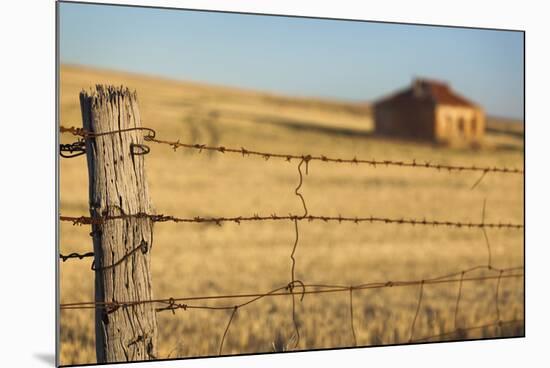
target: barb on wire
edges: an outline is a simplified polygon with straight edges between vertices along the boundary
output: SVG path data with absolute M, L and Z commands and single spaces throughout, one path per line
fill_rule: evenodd
M 227 299 L 250 298 L 249 300 L 237 305 L 240 308 L 266 297 L 287 296 L 293 294 L 300 294 L 302 297 L 307 294 L 316 294 L 340 292 L 349 292 L 350 286 L 340 285 L 332 285 L 306 284 L 296 279 L 294 284 L 299 284 L 302 288 L 301 292 L 290 291 L 288 284 L 272 290 L 266 293 L 253 293 L 221 295 L 200 296 L 144 300 L 138 301 L 117 302 L 116 305 L 126 307 L 141 304 L 158 303 L 170 305 L 171 299 L 175 302 L 185 302 L 203 300 L 214 300 Z M 502 271 L 502 275 L 497 276 L 493 275 L 465 277 L 457 278 L 463 272 L 469 272 L 479 269 L 487 269 L 487 266 L 477 266 L 464 271 L 421 280 L 410 280 L 394 281 L 372 282 L 355 285 L 353 287 L 354 291 L 361 290 L 395 287 L 402 287 L 435 284 L 463 282 L 468 282 L 488 280 L 523 277 L 523 272 L 516 272 L 524 269 L 522 266 L 506 268 L 499 270 L 492 268 L 492 271 Z M 61 304 L 61 309 L 85 309 L 101 307 L 114 304 L 111 301 L 95 302 L 78 302 Z M 211 307 L 211 309 L 230 309 L 234 307 L 234 303 L 228 306 L 218 307 Z M 197 306 L 187 305 L 187 309 L 199 309 L 203 306 Z
M 156 312 L 160 312 L 170 310 L 168 311 L 172 311 L 173 314 L 175 314 L 175 310 L 180 309 L 187 310 L 188 306 L 187 304 L 181 303 L 176 303 L 174 299 L 170 298 L 167 303 L 166 301 L 160 303 L 164 303 L 168 304 L 166 307 L 156 308 Z
M 68 127 L 60 126 L 60 133 L 69 133 L 76 136 L 81 136 L 83 137 L 85 133 L 85 130 L 82 128 L 72 127 Z
M 93 138 L 101 136 L 117 134 L 126 132 L 135 131 L 143 131 L 149 133 L 144 136 L 145 141 L 146 140 L 154 139 L 156 135 L 156 131 L 154 129 L 146 127 L 136 127 L 116 130 L 103 132 L 93 132 L 87 131 L 83 128 L 69 127 L 60 126 L 60 133 L 69 133 L 73 135 L 83 137 L 81 138 L 88 139 Z
M 524 224 L 508 223 L 479 223 L 443 220 L 438 220 L 395 218 L 368 216 L 370 217 L 355 217 L 315 215 L 299 216 L 291 214 L 285 216 L 281 216 L 274 214 L 267 216 L 261 216 L 257 214 L 250 216 L 226 217 L 202 217 L 198 216 L 191 218 L 185 218 L 168 215 L 158 215 L 143 213 L 140 212 L 135 214 L 124 214 L 120 215 L 89 217 L 83 216 L 77 217 L 60 215 L 60 221 L 71 222 L 75 225 L 102 224 L 109 220 L 113 220 L 133 218 L 148 218 L 155 222 L 196 223 L 213 223 L 220 224 L 226 222 L 231 222 L 239 224 L 243 222 L 266 221 L 313 221 L 334 222 L 343 223 L 341 222 L 366 223 L 376 223 L 419 226 L 445 227 L 464 228 L 462 229 L 473 228 L 517 229 L 524 229 Z
M 86 217 L 76 217 L 60 216 L 60 220 L 71 222 L 75 225 L 102 224 L 109 220 L 136 218 L 146 218 L 154 222 L 197 223 L 214 223 L 221 226 L 224 222 L 233 222 L 239 224 L 244 221 L 294 221 L 295 239 L 291 254 L 291 279 L 288 284 L 264 293 L 256 293 L 225 295 L 195 296 L 191 297 L 129 301 L 79 302 L 61 304 L 61 309 L 84 309 L 103 308 L 106 313 L 113 313 L 119 310 L 143 304 L 158 304 L 156 312 L 171 311 L 173 315 L 179 309 L 232 310 L 219 344 L 218 354 L 222 355 L 224 343 L 238 310 L 263 298 L 290 295 L 292 299 L 292 316 L 295 332 L 295 348 L 299 346 L 300 334 L 296 311 L 296 294 L 302 302 L 305 294 L 315 294 L 341 292 L 349 292 L 349 307 L 351 332 L 354 346 L 358 345 L 354 322 L 353 292 L 359 290 L 394 287 L 420 286 L 416 310 L 410 329 L 409 342 L 416 342 L 474 329 L 496 326 L 500 328 L 507 323 L 515 323 L 523 320 L 501 321 L 499 296 L 502 279 L 523 277 L 522 267 L 497 269 L 492 266 L 491 248 L 486 230 L 488 228 L 505 229 L 524 229 L 524 224 L 506 223 L 485 223 L 486 199 L 483 204 L 482 218 L 480 223 L 418 219 L 375 217 L 353 217 L 314 215 L 309 214 L 306 202 L 301 190 L 303 182 L 302 164 L 305 164 L 305 174 L 308 175 L 309 162 L 315 160 L 324 162 L 390 166 L 431 169 L 461 172 L 466 171 L 481 172 L 480 176 L 470 189 L 475 189 L 488 173 L 524 174 L 523 170 L 504 167 L 482 167 L 459 165 L 446 165 L 427 162 L 419 163 L 414 159 L 410 161 L 384 160 L 372 160 L 332 158 L 322 155 L 317 156 L 285 154 L 248 150 L 243 147 L 239 149 L 213 145 L 180 143 L 180 141 L 168 141 L 157 139 L 155 130 L 144 127 L 123 129 L 96 133 L 73 127 L 68 128 L 61 126 L 61 133 L 68 133 L 81 137 L 78 141 L 70 144 L 60 145 L 60 153 L 62 157 L 75 157 L 86 153 L 85 147 L 87 139 L 133 131 L 144 131 L 143 141 L 168 145 L 175 151 L 181 147 L 202 151 L 239 154 L 243 157 L 256 156 L 268 160 L 273 157 L 290 161 L 294 159 L 300 160 L 297 166 L 299 181 L 293 193 L 301 200 L 304 211 L 303 215 L 280 216 L 273 214 L 266 216 L 210 217 L 181 218 L 176 216 L 141 213 L 132 214 L 108 215 L 107 211 L 102 216 Z M 486 266 L 477 266 L 458 272 L 428 279 L 396 281 L 372 282 L 349 286 L 340 285 L 307 284 L 295 278 L 295 254 L 299 238 L 298 220 L 328 222 L 377 223 L 401 225 L 466 228 L 480 228 L 483 232 L 487 247 L 488 261 Z M 415 329 L 422 304 L 425 285 L 459 282 L 454 318 L 454 330 L 443 334 L 414 339 Z M 458 316 L 464 282 L 485 280 L 496 279 L 495 305 L 497 318 L 496 324 L 463 328 L 458 327 Z M 95 267 L 95 259 L 91 269 L 98 271 L 109 269 L 122 263 L 140 249 L 145 255 L 150 248 L 144 239 L 140 244 L 111 265 Z M 229 305 L 188 304 L 188 301 L 230 299 L 240 299 L 247 298 L 243 302 Z M 149 146 L 144 144 L 130 143 L 130 151 L 132 155 L 143 155 L 149 153 Z M 498 272 L 498 276 L 493 275 L 473 276 L 466 277 L 466 273 L 482 269 Z M 63 262 L 72 258 L 94 257 L 94 252 L 84 254 L 72 253 L 68 255 L 59 255 Z M 295 291 L 296 284 L 302 288 L 299 293 Z
M 228 332 L 231 324 L 236 313 L 238 308 L 238 306 L 234 306 L 234 307 L 229 320 L 222 337 L 219 348 L 219 353 L 218 355 L 222 356 L 222 351 L 225 339 Z
M 70 158 L 77 157 L 86 153 L 85 145 L 85 141 L 81 139 L 75 142 L 68 144 L 60 144 L 60 149 L 59 149 L 61 157 L 66 158 Z
M 491 172 L 510 173 L 523 174 L 523 170 L 515 168 L 499 167 L 481 167 L 461 165 L 452 165 L 436 164 L 428 162 L 419 163 L 414 159 L 410 161 L 386 160 L 377 160 L 375 159 L 369 160 L 353 158 L 349 159 L 327 157 L 326 155 L 313 156 L 308 154 L 311 160 L 335 163 L 348 164 L 367 164 L 373 167 L 380 166 L 395 166 L 417 168 L 435 169 L 439 171 L 446 170 L 450 172 L 455 171 L 459 172 L 466 171 Z M 210 146 L 203 144 L 188 144 L 177 141 L 169 141 L 146 137 L 146 140 L 160 144 L 164 144 L 173 147 L 180 147 L 199 150 L 199 152 L 204 150 L 221 152 L 222 153 L 235 153 L 244 156 L 258 156 L 267 160 L 270 158 L 278 158 L 290 161 L 293 159 L 303 159 L 304 155 L 274 153 L 250 150 L 243 147 L 239 149 L 235 148 L 229 148 L 222 146 Z
M 62 157 L 69 158 L 80 156 L 86 153 L 85 144 L 85 140 L 108 135 L 120 134 L 125 132 L 136 131 L 143 131 L 147 133 L 144 137 L 145 140 L 154 139 L 156 135 L 155 130 L 145 127 L 136 127 L 103 132 L 91 132 L 87 131 L 82 128 L 60 126 L 60 133 L 69 133 L 82 138 L 78 141 L 71 144 L 60 144 L 60 153 Z M 137 155 L 145 155 L 149 153 L 150 149 L 147 145 L 135 143 L 130 143 L 130 152 L 132 156 Z M 62 153 L 64 152 L 69 152 L 69 155 Z M 76 154 L 72 153 L 76 152 Z
M 71 253 L 67 255 L 59 254 L 60 259 L 64 262 L 68 260 L 69 259 L 73 259 L 77 258 L 81 260 L 84 258 L 91 257 L 95 256 L 94 255 L 94 252 L 89 252 L 81 254 L 77 253 Z
M 238 309 L 253 303 L 265 297 L 301 294 L 302 299 L 305 294 L 315 294 L 341 292 L 348 292 L 350 305 L 350 324 L 355 346 L 357 343 L 355 329 L 353 322 L 353 291 L 378 288 L 420 285 L 420 293 L 415 316 L 411 329 L 411 336 L 408 342 L 417 342 L 445 336 L 472 329 L 481 328 L 486 326 L 478 326 L 471 328 L 456 329 L 444 334 L 413 339 L 415 326 L 421 305 L 424 285 L 431 284 L 477 281 L 497 278 L 497 276 L 464 277 L 464 273 L 479 269 L 486 269 L 486 266 L 477 266 L 461 272 L 460 280 L 455 277 L 460 273 L 454 273 L 421 280 L 376 282 L 366 283 L 355 286 L 329 285 L 305 284 L 298 280 L 294 281 L 303 288 L 299 294 L 292 289 L 290 284 L 261 294 L 244 294 L 203 296 L 146 300 L 122 302 L 82 302 L 61 304 L 61 310 L 103 308 L 108 313 L 113 313 L 118 310 L 144 304 L 155 303 L 161 304 L 161 307 L 154 309 L 158 312 L 171 311 L 174 315 L 177 308 L 185 311 L 191 309 L 220 310 L 232 310 L 230 317 L 221 339 L 218 354 L 222 354 L 225 340 Z M 226 299 L 238 299 L 241 298 L 252 298 L 239 304 L 233 304 L 214 306 L 206 305 L 191 305 L 186 303 L 190 301 Z M 523 273 L 513 272 L 524 268 L 518 266 L 499 270 L 499 279 L 523 277 Z M 510 321 L 500 321 L 494 326 L 500 326 Z
M 87 132 L 80 128 L 72 128 L 61 127 L 61 133 L 69 133 L 87 138 L 100 136 L 101 135 L 118 133 L 131 130 L 145 130 L 150 133 L 143 138 L 147 141 L 170 146 L 175 150 L 178 148 L 194 149 L 200 152 L 204 151 L 212 151 L 222 153 L 231 153 L 240 155 L 243 157 L 255 156 L 263 158 L 267 160 L 271 158 L 278 158 L 290 161 L 294 159 L 301 160 L 305 157 L 309 157 L 309 161 L 318 161 L 345 164 L 366 164 L 373 167 L 382 166 L 391 166 L 432 169 L 438 171 L 445 170 L 449 172 L 463 172 L 467 171 L 482 172 L 493 172 L 515 174 L 523 174 L 524 170 L 516 168 L 498 167 L 478 167 L 474 165 L 469 166 L 465 165 L 453 165 L 437 164 L 426 161 L 422 163 L 413 159 L 409 161 L 389 160 L 367 160 L 354 157 L 350 159 L 337 158 L 329 157 L 325 155 L 306 155 L 286 154 L 258 151 L 247 149 L 243 147 L 239 148 L 230 148 L 222 146 L 210 146 L 203 144 L 196 144 L 182 143 L 178 140 L 174 141 L 162 140 L 155 138 L 156 133 L 153 129 L 147 128 L 134 128 L 102 133 L 93 133 Z

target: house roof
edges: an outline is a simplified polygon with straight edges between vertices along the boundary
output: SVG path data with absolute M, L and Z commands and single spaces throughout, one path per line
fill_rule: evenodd
M 415 79 L 411 86 L 405 89 L 379 101 L 378 103 L 393 101 L 415 100 L 420 101 L 432 102 L 437 104 L 459 106 L 478 107 L 475 103 L 461 96 L 455 92 L 445 83 L 440 81 L 424 79 Z

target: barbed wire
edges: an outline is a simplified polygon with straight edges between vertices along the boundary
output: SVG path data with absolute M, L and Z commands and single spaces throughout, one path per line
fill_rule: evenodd
M 143 137 L 145 141 L 171 146 L 175 151 L 179 148 L 194 149 L 200 152 L 205 151 L 212 151 L 222 153 L 228 153 L 240 155 L 243 157 L 254 156 L 264 158 L 266 161 L 272 158 L 283 159 L 289 162 L 293 160 L 299 160 L 307 162 L 314 161 L 347 164 L 366 164 L 373 167 L 382 166 L 390 166 L 431 169 L 440 171 L 442 170 L 450 172 L 455 171 L 459 172 L 468 171 L 487 173 L 524 174 L 524 170 L 516 168 L 467 165 L 453 165 L 436 163 L 432 163 L 428 161 L 418 162 L 414 159 L 406 161 L 400 160 L 360 159 L 356 157 L 350 158 L 339 158 L 329 157 L 325 155 L 297 154 L 288 154 L 251 150 L 243 147 L 239 148 L 234 148 L 222 146 L 211 146 L 204 144 L 199 144 L 181 143 L 179 140 L 173 141 L 157 139 L 155 130 L 148 128 L 133 128 L 100 133 L 94 133 L 88 132 L 81 128 L 60 126 L 61 133 L 68 133 L 85 138 L 92 138 L 103 135 L 120 133 L 132 130 L 143 130 L 149 133 Z M 472 188 L 472 189 L 480 183 L 478 182 Z
M 461 282 L 490 280 L 523 277 L 523 272 L 516 272 L 524 269 L 523 266 L 512 267 L 499 269 L 493 267 L 489 268 L 485 265 L 479 265 L 462 271 L 435 277 L 416 280 L 403 280 L 376 282 L 370 282 L 353 285 L 319 284 L 302 284 L 302 290 L 298 292 L 293 290 L 288 290 L 288 284 L 274 289 L 266 293 L 256 293 L 215 295 L 152 299 L 146 300 L 121 302 L 123 301 L 84 302 L 62 303 L 60 306 L 62 310 L 73 309 L 91 309 L 108 306 L 115 306 L 124 308 L 144 304 L 153 304 L 158 303 L 165 304 L 171 308 L 165 308 L 157 309 L 157 312 L 168 310 L 201 308 L 201 306 L 185 304 L 175 304 L 181 302 L 228 299 L 251 298 L 250 300 L 237 305 L 239 308 L 266 297 L 286 296 L 294 294 L 297 295 L 330 293 L 341 292 L 349 292 L 350 288 L 355 291 L 356 290 L 402 287 L 411 286 L 454 283 Z M 469 273 L 477 270 L 485 270 L 497 272 L 499 275 L 493 275 L 462 277 L 462 273 Z M 234 304 L 226 306 L 218 306 L 210 308 L 225 309 L 229 309 L 234 308 Z
M 101 271 L 113 268 L 121 264 L 131 256 L 138 251 L 140 251 L 144 254 L 149 251 L 149 247 L 146 241 L 142 240 L 139 245 L 135 247 L 131 250 L 125 254 L 118 260 L 109 265 L 103 266 L 95 266 L 95 259 L 91 265 L 91 269 L 95 271 Z M 82 260 L 89 257 L 94 257 L 95 253 L 94 252 L 80 253 L 75 252 L 68 255 L 59 254 L 60 259 L 64 262 L 70 259 L 77 259 Z
M 353 319 L 353 291 L 360 290 L 400 287 L 420 285 L 420 295 L 411 328 L 409 343 L 422 341 L 453 334 L 458 332 L 481 328 L 486 326 L 477 326 L 470 328 L 456 328 L 456 321 L 454 330 L 443 334 L 413 339 L 415 326 L 419 313 L 422 300 L 423 288 L 427 285 L 460 282 L 460 291 L 464 282 L 498 279 L 498 285 L 503 278 L 520 278 L 524 276 L 523 272 L 516 271 L 523 270 L 522 266 L 497 269 L 483 265 L 470 268 L 462 271 L 426 279 L 416 280 L 373 282 L 354 285 L 339 285 L 305 284 L 300 281 L 301 291 L 296 293 L 289 284 L 276 288 L 266 293 L 256 293 L 200 296 L 134 301 L 120 302 L 115 301 L 109 302 L 86 302 L 64 303 L 59 306 L 61 310 L 91 309 L 102 308 L 109 314 L 118 310 L 145 304 L 163 304 L 167 306 L 155 308 L 156 312 L 170 311 L 174 314 L 179 309 L 185 311 L 193 309 L 212 310 L 232 310 L 231 314 L 220 341 L 218 355 L 222 354 L 223 346 L 234 318 L 238 310 L 259 300 L 268 297 L 301 295 L 301 299 L 307 294 L 317 294 L 349 292 L 350 327 L 354 346 L 357 346 L 357 339 Z M 231 299 L 242 299 L 249 299 L 238 304 L 217 305 L 199 304 L 189 304 L 189 302 Z M 498 276 L 492 275 L 464 277 L 466 273 L 482 269 L 498 272 Z M 500 321 L 499 315 L 496 324 L 502 325 L 509 321 Z M 462 275 L 459 279 L 455 278 L 458 274 Z M 299 340 L 299 331 L 295 338 Z M 295 342 L 294 349 L 299 345 Z
M 83 254 L 77 253 L 71 253 L 67 255 L 59 254 L 60 259 L 64 262 L 68 260 L 69 259 L 79 259 L 81 260 L 88 257 L 94 257 L 94 252 L 89 252 L 85 253 L 81 253 Z
M 144 131 L 148 133 L 145 137 L 148 138 L 155 138 L 156 133 L 154 129 L 149 128 L 145 127 L 135 127 L 111 131 L 101 132 L 93 132 L 87 131 L 83 128 L 72 127 L 68 127 L 60 126 L 60 133 L 69 133 L 76 136 L 79 136 L 85 139 L 93 138 L 101 136 L 109 135 L 118 134 L 125 132 L 136 131 Z
M 70 158 L 77 157 L 86 153 L 85 146 L 85 142 L 83 139 L 69 144 L 60 144 L 60 155 L 65 158 Z M 66 153 L 64 152 L 68 152 L 68 154 Z
M 516 278 L 523 277 L 523 272 L 519 273 L 514 271 L 524 270 L 521 266 L 498 269 L 489 265 L 479 265 L 457 272 L 430 278 L 418 280 L 394 281 L 364 283 L 355 285 L 304 284 L 301 280 L 294 280 L 294 272 L 295 260 L 293 259 L 292 270 L 292 281 L 288 284 L 272 290 L 266 293 L 257 293 L 191 297 L 160 299 L 124 302 L 82 302 L 61 304 L 60 309 L 78 309 L 103 308 L 109 313 L 113 313 L 120 308 L 126 308 L 142 304 L 155 303 L 166 304 L 167 306 L 154 309 L 158 312 L 169 311 L 173 313 L 178 309 L 232 310 L 230 317 L 225 329 L 219 345 L 219 354 L 221 355 L 225 340 L 238 309 L 266 297 L 290 295 L 293 299 L 292 317 L 295 328 L 295 341 L 294 348 L 298 347 L 300 336 L 296 319 L 294 300 L 295 295 L 301 295 L 301 301 L 305 294 L 315 294 L 341 292 L 349 291 L 350 328 L 353 340 L 353 346 L 357 346 L 357 339 L 353 321 L 354 317 L 353 310 L 353 291 L 358 290 L 420 285 L 419 297 L 416 310 L 411 327 L 409 343 L 427 340 L 483 327 L 476 326 L 471 328 L 457 328 L 457 317 L 463 282 L 497 279 L 497 283 L 495 299 L 498 325 L 509 322 L 500 320 L 500 314 L 498 300 L 501 281 L 504 278 Z M 448 283 L 455 283 L 459 282 L 459 288 L 455 311 L 455 330 L 443 334 L 413 339 L 414 332 L 422 301 L 424 285 Z M 236 298 L 253 298 L 239 304 L 231 305 L 194 305 L 180 302 L 204 300 L 235 299 Z M 498 272 L 498 276 L 493 275 L 485 276 L 465 277 L 466 274 L 477 270 L 485 270 Z M 291 257 L 293 258 L 299 234 L 296 221 L 296 237 Z M 294 283 L 299 283 L 302 288 L 302 292 L 294 292 Z M 72 255 L 62 257 L 74 257 Z M 460 278 L 456 278 L 460 274 Z
M 403 218 L 376 217 L 374 216 L 362 217 L 313 215 L 301 216 L 291 214 L 284 216 L 280 216 L 275 214 L 261 216 L 257 214 L 250 216 L 224 217 L 203 217 L 199 216 L 191 217 L 178 217 L 170 215 L 154 214 L 150 214 L 140 212 L 133 214 L 109 215 L 93 217 L 85 216 L 70 216 L 60 215 L 60 221 L 71 222 L 75 225 L 102 224 L 110 220 L 114 220 L 138 218 L 147 218 L 155 222 L 196 223 L 214 223 L 218 225 L 227 222 L 237 223 L 246 222 L 269 221 L 306 221 L 310 222 L 317 221 L 329 222 L 376 223 L 419 226 L 448 227 L 461 228 L 485 228 L 508 229 L 523 229 L 525 225 L 514 223 L 482 223 L 444 220 L 431 220 L 425 219 Z
M 382 166 L 391 166 L 421 168 L 452 171 L 474 171 L 481 172 L 479 179 L 471 186 L 472 191 L 489 172 L 502 173 L 523 174 L 523 170 L 503 167 L 482 167 L 459 165 L 434 164 L 429 162 L 419 163 L 414 159 L 409 161 L 348 159 L 334 158 L 324 156 L 285 154 L 248 150 L 243 147 L 239 149 L 213 145 L 191 144 L 155 139 L 156 132 L 149 128 L 133 128 L 97 133 L 87 132 L 83 129 L 61 127 L 61 133 L 70 133 L 82 138 L 78 142 L 60 146 L 61 156 L 66 157 L 74 157 L 85 153 L 85 140 L 101 136 L 139 130 L 145 132 L 144 141 L 171 146 L 175 151 L 179 148 L 185 148 L 213 152 L 238 154 L 243 157 L 258 156 L 268 160 L 272 158 L 279 158 L 287 161 L 298 160 L 298 183 L 293 192 L 299 199 L 304 210 L 303 215 L 290 214 L 281 216 L 274 213 L 268 216 L 261 216 L 255 213 L 251 216 L 225 217 L 180 217 L 169 215 L 141 213 L 88 217 L 84 216 L 76 217 L 60 215 L 60 221 L 71 222 L 75 225 L 95 224 L 100 225 L 108 221 L 135 218 L 147 218 L 154 222 L 197 223 L 214 223 L 220 226 L 225 222 L 235 223 L 259 221 L 290 221 L 294 222 L 295 236 L 290 257 L 290 281 L 284 285 L 264 293 L 255 293 L 199 296 L 129 301 L 104 301 L 65 303 L 60 305 L 61 310 L 88 309 L 104 308 L 107 313 L 114 313 L 119 310 L 145 304 L 158 304 L 154 311 L 158 312 L 195 309 L 232 311 L 220 340 L 218 354 L 222 354 L 225 341 L 239 309 L 267 297 L 290 296 L 292 303 L 292 318 L 294 333 L 290 339 L 297 348 L 300 342 L 300 334 L 296 311 L 296 295 L 303 301 L 305 294 L 314 294 L 348 292 L 350 327 L 354 347 L 358 344 L 354 323 L 353 293 L 357 290 L 412 286 L 420 286 L 414 316 L 411 323 L 408 343 L 418 342 L 465 332 L 470 330 L 503 325 L 524 320 L 501 321 L 499 299 L 501 280 L 505 278 L 524 278 L 523 266 L 498 269 L 493 266 L 491 248 L 486 229 L 523 229 L 525 225 L 516 223 L 485 223 L 486 199 L 483 204 L 481 222 L 445 221 L 409 218 L 330 216 L 309 214 L 305 198 L 301 192 L 303 181 L 302 167 L 305 163 L 305 174 L 307 175 L 310 161 L 356 164 L 367 164 L 373 167 Z M 419 280 L 408 280 L 364 283 L 355 285 L 307 284 L 295 277 L 296 260 L 295 255 L 299 239 L 299 221 L 347 222 L 356 223 L 379 223 L 401 225 L 464 228 L 478 228 L 482 230 L 487 248 L 487 264 L 473 267 L 455 273 Z M 454 316 L 454 330 L 439 335 L 415 338 L 415 330 L 419 317 L 424 295 L 424 288 L 428 285 L 444 283 L 459 283 Z M 495 300 L 496 322 L 489 325 L 462 328 L 458 326 L 458 315 L 464 282 L 482 281 L 496 280 Z M 98 267 L 92 261 L 92 270 L 103 271 L 119 265 L 137 251 L 148 252 L 148 245 L 142 243 L 108 266 Z M 84 254 L 72 253 L 68 255 L 59 254 L 64 263 L 68 259 L 94 257 L 93 251 Z M 149 154 L 149 147 L 143 144 L 134 144 L 130 147 L 132 154 Z M 226 299 L 247 299 L 237 304 L 212 305 L 206 303 Z M 486 270 L 499 275 L 465 276 L 477 270 Z M 300 287 L 300 291 L 295 291 L 296 286 Z M 204 304 L 189 304 L 199 302 Z M 71 155 L 63 154 L 68 151 Z

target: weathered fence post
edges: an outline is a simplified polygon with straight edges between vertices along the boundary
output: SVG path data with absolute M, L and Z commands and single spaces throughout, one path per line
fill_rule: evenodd
M 102 223 L 92 225 L 95 278 L 95 302 L 113 303 L 106 308 L 98 307 L 95 314 L 96 354 L 98 363 L 155 359 L 157 354 L 157 322 L 153 304 L 124 305 L 116 306 L 126 302 L 152 299 L 152 290 L 150 264 L 153 224 L 152 219 L 145 217 L 108 219 Z M 151 213 L 152 207 L 149 197 L 145 173 L 143 151 L 139 149 L 144 140 L 144 132 L 139 130 L 120 131 L 141 126 L 136 93 L 122 87 L 104 86 L 97 85 L 94 91 L 79 93 L 84 130 L 93 134 L 85 140 L 88 167 L 90 212 L 92 217 L 105 217 L 143 213 Z M 119 131 L 109 134 L 100 133 Z

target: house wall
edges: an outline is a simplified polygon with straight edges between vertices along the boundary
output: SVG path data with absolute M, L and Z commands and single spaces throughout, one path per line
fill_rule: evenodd
M 382 135 L 393 136 L 417 139 L 424 139 L 433 140 L 435 136 L 434 122 L 435 118 L 435 109 L 432 103 L 421 102 L 412 100 L 413 101 L 388 101 L 377 104 L 374 108 L 375 128 L 376 133 Z
M 483 111 L 478 108 L 460 106 L 438 105 L 435 110 L 435 140 L 440 141 L 480 141 L 483 137 L 485 130 L 485 117 Z

